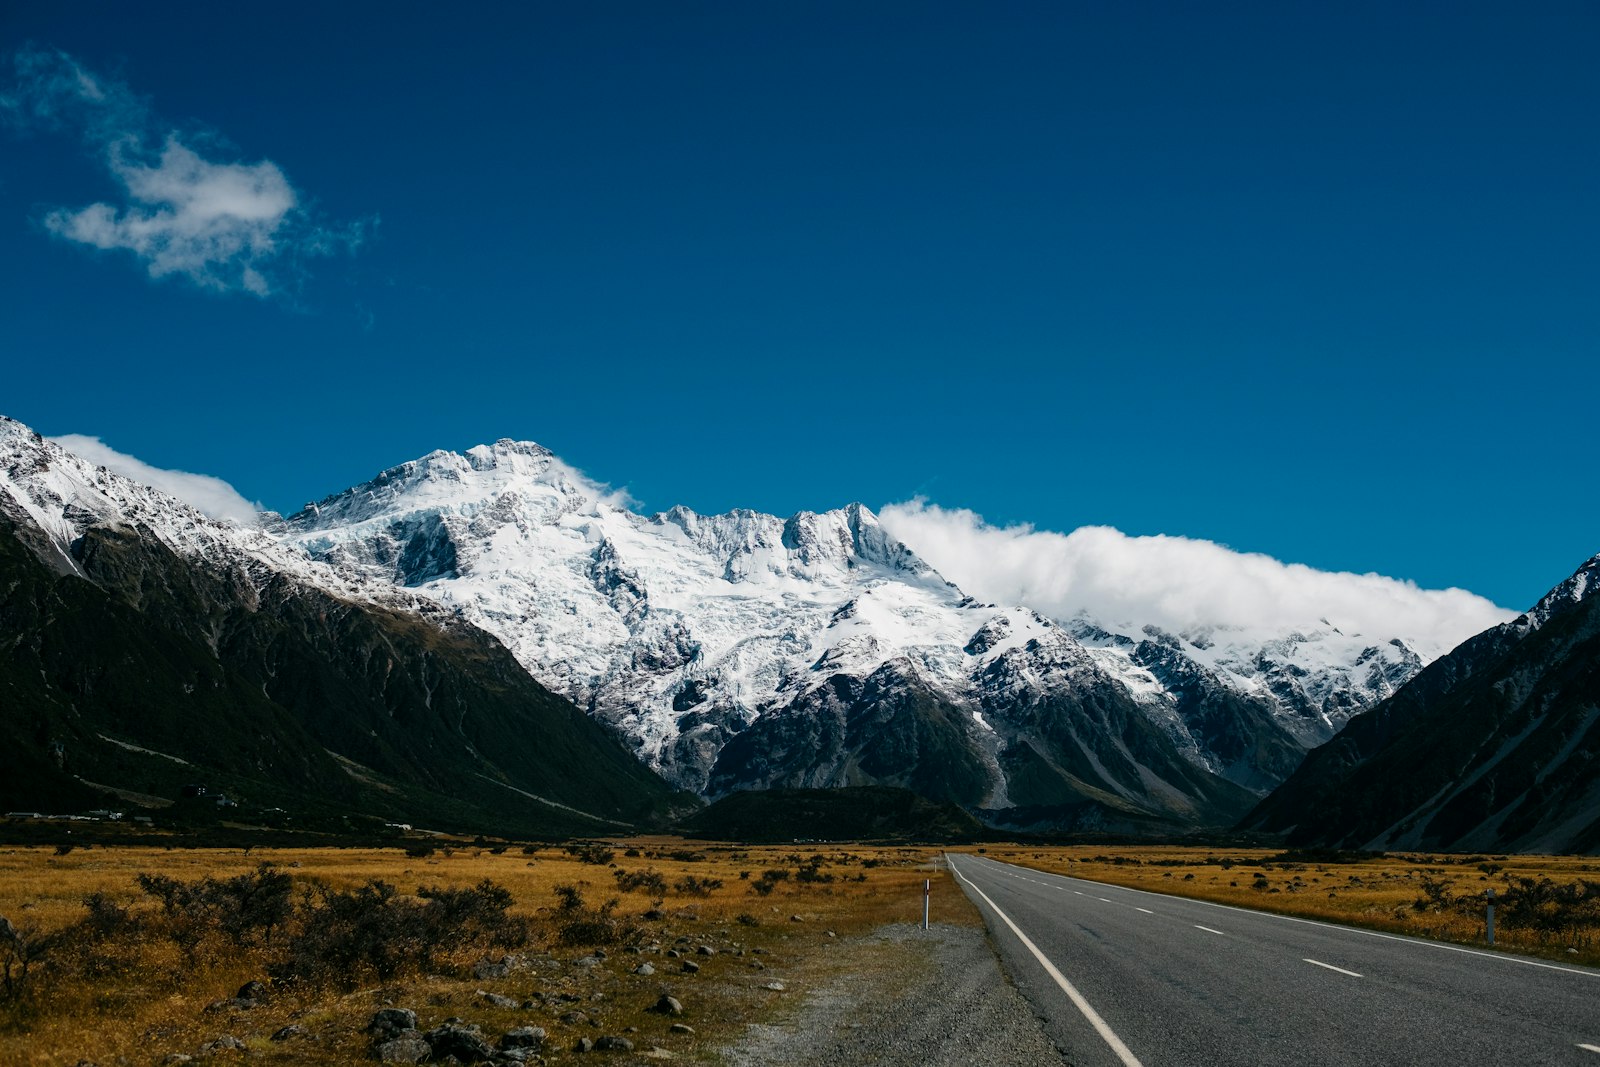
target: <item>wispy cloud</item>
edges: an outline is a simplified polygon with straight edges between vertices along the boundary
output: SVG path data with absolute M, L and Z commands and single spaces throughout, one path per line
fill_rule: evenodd
M 97 437 L 72 434 L 47 438 L 52 442 L 88 461 L 129 479 L 154 487 L 187 503 L 211 518 L 247 525 L 255 524 L 261 507 L 251 503 L 227 482 L 213 476 L 155 467 L 127 454 L 116 451 Z
M 41 218 L 45 228 L 60 238 L 99 249 L 130 252 L 153 278 L 180 277 L 204 289 L 266 297 L 288 289 L 308 259 L 354 248 L 362 238 L 363 223 L 336 228 L 318 220 L 278 165 L 269 160 L 250 162 L 223 159 L 216 137 L 179 131 L 162 122 L 128 86 L 89 71 L 68 54 L 29 47 L 15 53 L 16 82 L 12 90 L 0 96 L 0 114 L 14 126 L 79 135 L 121 189 L 122 201 L 52 209 Z
M 1256 553 L 1241 553 L 1214 542 L 1170 536 L 1130 536 L 1110 527 L 1082 527 L 1067 535 L 1026 526 L 994 527 L 969 510 L 946 510 L 919 500 L 885 507 L 879 515 L 886 529 L 960 587 L 988 601 L 1024 604 L 1063 620 L 1083 611 L 1105 624 L 1153 624 L 1178 634 L 1198 627 L 1223 626 L 1252 631 L 1320 628 L 1323 620 L 1345 632 L 1379 638 L 1402 637 L 1424 654 L 1436 655 L 1515 614 L 1462 589 L 1424 590 L 1409 582 L 1373 574 L 1323 571 Z

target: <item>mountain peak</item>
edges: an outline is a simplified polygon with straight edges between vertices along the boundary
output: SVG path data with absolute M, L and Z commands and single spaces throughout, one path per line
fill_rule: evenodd
M 489 470 L 508 466 L 514 469 L 533 469 L 542 470 L 555 456 L 550 450 L 534 442 L 500 438 L 491 445 L 477 445 L 467 450 L 464 456 L 475 470 Z

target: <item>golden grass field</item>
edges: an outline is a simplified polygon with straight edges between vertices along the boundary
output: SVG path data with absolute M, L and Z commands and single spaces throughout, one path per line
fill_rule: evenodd
M 746 1023 L 779 1017 L 832 968 L 870 966 L 850 950 L 853 939 L 888 922 L 919 922 L 925 869 L 936 849 L 810 845 L 781 847 L 728 846 L 662 838 L 607 842 L 616 871 L 657 871 L 669 887 L 665 893 L 619 891 L 613 866 L 585 863 L 552 845 L 526 856 L 518 845 L 498 853 L 462 844 L 420 859 L 397 849 L 180 849 L 99 847 L 58 855 L 50 848 L 0 848 L 0 917 L 47 932 L 83 919 L 85 898 L 96 893 L 150 916 L 159 908 L 134 882 L 141 872 L 187 881 L 248 874 L 267 862 L 291 873 L 298 888 L 314 882 L 345 890 L 379 878 L 409 895 L 422 886 L 468 887 L 487 879 L 511 891 L 514 913 L 532 921 L 532 940 L 516 950 L 535 965 L 498 979 L 472 979 L 471 964 L 506 951 L 462 951 L 436 974 L 357 982 L 354 988 L 277 989 L 252 1010 L 205 1011 L 250 980 L 264 980 L 274 945 L 238 946 L 212 935 L 188 959 L 177 945 L 149 937 L 117 973 L 92 977 L 51 971 L 49 957 L 34 969 L 27 997 L 0 1007 L 0 1064 L 157 1064 L 173 1053 L 195 1056 L 202 1045 L 226 1033 L 246 1043 L 252 1062 L 330 1064 L 368 1060 L 371 1041 L 361 1030 L 379 1006 L 413 1007 L 424 1030 L 454 1015 L 480 1024 L 489 1040 L 512 1027 L 531 1023 L 547 1030 L 546 1062 L 562 1062 L 577 1038 L 614 1034 L 630 1038 L 641 1052 L 660 1047 L 682 1062 L 715 1062 L 717 1049 L 738 1038 Z M 621 944 L 605 946 L 606 960 L 590 968 L 572 966 L 590 947 L 560 943 L 556 886 L 575 886 L 592 906 L 617 897 L 616 915 L 641 927 L 636 953 Z M 974 924 L 982 920 L 947 881 L 940 890 L 936 920 Z M 685 1003 L 684 1017 L 672 1020 L 646 1011 L 665 990 Z M 477 994 L 481 990 L 516 999 L 548 998 L 529 1009 L 494 1009 Z M 723 882 L 702 897 L 671 888 L 685 876 Z M 763 896 L 750 888 L 768 869 L 792 872 Z M 274 1043 L 268 1035 L 292 1023 L 308 1035 Z M 801 882 L 794 876 L 818 854 L 818 882 Z M 701 969 L 690 976 L 666 950 L 684 951 Z M 643 961 L 657 968 L 650 978 L 631 973 Z M 693 1035 L 670 1033 L 672 1021 L 693 1026 Z M 597 1021 L 562 1022 L 574 1010 Z M 763 988 L 774 979 L 786 983 L 783 993 Z M 718 949 L 712 957 L 694 952 L 702 944 Z M 641 919 L 654 908 L 662 918 Z
M 982 920 L 946 875 L 927 867 L 938 848 L 835 845 L 747 846 L 644 838 L 605 842 L 609 863 L 584 862 L 560 846 L 498 850 L 458 843 L 421 857 L 390 849 L 166 849 L 143 846 L 78 848 L 63 856 L 48 848 L 0 848 L 0 914 L 24 930 L 59 931 L 85 918 L 84 900 L 96 892 L 152 923 L 131 945 L 75 953 L 63 946 L 34 967 L 26 994 L 0 1003 L 0 1064 L 160 1064 L 171 1054 L 193 1055 L 223 1033 L 241 1039 L 255 1063 L 336 1064 L 369 1060 L 372 1042 L 362 1029 L 379 1006 L 412 1007 L 424 1030 L 455 1016 L 480 1024 L 488 1039 L 526 1023 L 546 1029 L 545 1062 L 577 1061 L 569 1050 L 581 1036 L 624 1035 L 637 1047 L 632 1059 L 711 1063 L 754 1022 L 783 1022 L 809 990 L 844 971 L 882 973 L 883 982 L 900 980 L 892 963 L 877 960 L 864 935 L 886 923 L 919 921 L 923 877 L 935 879 L 935 921 L 977 925 Z M 214 930 L 186 949 L 159 934 L 159 905 L 134 881 L 141 872 L 188 882 L 250 874 L 264 862 L 291 874 L 297 893 L 317 884 L 344 891 L 381 879 L 406 896 L 425 886 L 467 888 L 489 879 L 512 894 L 511 914 L 529 920 L 529 943 L 510 950 L 526 965 L 502 977 L 472 978 L 473 964 L 508 951 L 474 944 L 436 961 L 431 973 L 406 972 L 382 981 L 357 973 L 344 983 L 279 985 L 254 1008 L 206 1011 L 250 980 L 261 980 L 287 947 L 281 939 L 237 945 Z M 1481 943 L 1482 918 L 1417 902 L 1454 900 L 1520 878 L 1594 881 L 1600 866 L 1593 858 L 1397 855 L 1352 863 L 1278 858 L 1277 851 L 1162 847 L 988 845 L 960 849 L 1054 873 L 1414 935 Z M 577 965 L 594 947 L 562 940 L 573 914 L 559 910 L 557 886 L 573 886 L 593 907 L 616 897 L 615 919 L 636 930 L 610 945 L 597 966 Z M 1599 916 L 1557 934 L 1500 927 L 1499 946 L 1582 963 L 1600 963 Z M 621 889 L 618 873 L 658 873 L 666 891 Z M 683 1000 L 685 1014 L 674 1020 L 647 1010 L 664 991 Z M 292 1023 L 305 1033 L 277 1043 L 268 1036 Z M 512 998 L 518 1007 L 493 1007 L 479 991 Z M 103 955 L 111 963 L 92 974 L 83 962 Z M 693 1033 L 674 1033 L 673 1021 L 692 1027 Z M 655 975 L 633 973 L 647 961 Z

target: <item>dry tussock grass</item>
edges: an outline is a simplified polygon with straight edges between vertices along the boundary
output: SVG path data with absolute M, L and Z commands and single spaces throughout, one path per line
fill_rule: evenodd
M 44 848 L 0 848 L 0 914 L 20 927 L 48 934 L 80 923 L 94 894 L 150 924 L 138 934 L 93 947 L 60 945 L 34 967 L 26 994 L 0 1003 L 0 1064 L 158 1064 L 170 1053 L 192 1054 L 222 1033 L 244 1040 L 255 1063 L 344 1064 L 368 1057 L 370 1041 L 361 1031 L 376 1007 L 414 1007 L 424 1030 L 454 1015 L 479 1023 L 490 1040 L 511 1027 L 532 1024 L 548 1030 L 547 1061 L 561 1062 L 577 1037 L 624 1033 L 642 1050 L 658 1045 L 691 1062 L 709 1057 L 750 1022 L 782 1013 L 791 994 L 765 990 L 767 981 L 823 976 L 841 943 L 888 922 L 920 919 L 921 883 L 932 849 L 813 846 L 748 847 L 658 838 L 602 842 L 586 861 L 559 846 L 495 848 L 438 842 L 431 856 L 407 855 L 400 849 L 187 850 L 134 847 L 79 849 L 62 856 Z M 472 965 L 506 951 L 483 943 L 463 946 L 436 959 L 431 973 L 404 973 L 381 982 L 365 971 L 344 981 L 278 983 L 256 1008 L 205 1010 L 284 960 L 293 931 L 247 936 L 242 945 L 212 929 L 196 943 L 183 946 L 156 933 L 161 905 L 136 884 L 142 872 L 189 883 L 251 875 L 265 862 L 291 874 L 297 901 L 309 886 L 351 892 L 376 879 L 394 885 L 404 902 L 421 887 L 468 889 L 487 880 L 510 892 L 510 917 L 527 922 L 528 943 L 512 950 L 530 963 L 502 978 L 473 979 Z M 943 921 L 980 921 L 947 881 L 939 896 Z M 665 990 L 684 1001 L 688 1012 L 678 1021 L 645 1012 Z M 615 937 L 598 967 L 575 966 L 596 947 L 585 941 Z M 274 1043 L 267 1036 L 290 1023 L 306 1029 L 307 1036 Z M 488 1007 L 479 990 L 512 997 L 522 1008 Z M 701 965 L 698 974 L 684 974 L 668 948 Z M 562 910 L 560 887 L 570 887 L 582 908 Z M 693 1025 L 693 1035 L 669 1034 L 673 1020 Z M 581 1011 L 598 1023 L 561 1021 L 570 1011 Z M 632 973 L 642 961 L 657 968 L 652 977 Z M 702 943 L 719 949 L 713 957 L 693 954 Z
M 1493 888 L 1498 895 L 1496 942 L 1498 948 L 1600 966 L 1600 896 L 1584 893 L 1583 883 L 1600 883 L 1600 863 L 1593 857 L 1410 854 L 1377 855 L 1167 846 L 1079 846 L 1065 847 L 989 846 L 982 851 L 994 858 L 1045 871 L 1130 887 L 1410 935 L 1464 943 L 1484 942 L 1484 891 Z M 1525 879 L 1538 884 L 1547 878 L 1553 887 L 1572 886 L 1581 899 L 1563 904 L 1537 892 L 1526 898 L 1531 908 L 1520 924 L 1506 895 L 1520 891 Z

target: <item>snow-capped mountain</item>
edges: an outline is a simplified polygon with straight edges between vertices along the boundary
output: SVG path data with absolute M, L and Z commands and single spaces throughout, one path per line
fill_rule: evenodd
M 427 824 L 528 832 L 593 831 L 651 820 L 673 803 L 669 788 L 580 710 L 541 687 L 496 639 L 424 597 L 351 571 L 342 575 L 256 527 L 213 521 L 171 496 L 96 466 L 0 416 L 0 740 L 9 755 L 0 793 L 8 807 L 104 807 L 113 794 L 140 805 L 155 797 L 175 798 L 182 784 L 199 781 L 310 818 L 419 819 Z
M 645 517 L 538 445 L 504 440 L 460 453 L 437 451 L 285 518 L 269 514 L 250 527 L 213 522 L 162 494 L 79 459 L 10 422 L 0 438 L 6 466 L 0 501 L 21 517 L 17 534 L 59 573 L 84 575 L 84 531 L 129 526 L 181 558 L 221 564 L 247 608 L 274 582 L 360 604 L 495 635 L 531 677 L 572 700 L 672 782 L 711 797 L 749 787 L 891 784 L 988 812 L 991 821 L 1020 826 L 1119 826 L 1227 821 L 1283 778 L 1354 713 L 1387 696 L 1437 653 L 1391 638 L 1344 633 L 1329 623 L 1285 633 L 1212 626 L 1172 633 L 1136 620 L 1048 617 L 1027 607 L 980 602 L 945 579 L 860 505 L 782 518 L 748 510 L 706 517 L 681 507 Z
M 504 440 L 459 454 L 440 450 L 306 508 L 274 531 L 349 581 L 379 578 L 450 607 L 501 638 L 530 672 L 610 725 L 673 782 L 712 795 L 743 785 L 815 785 L 910 780 L 922 772 L 967 784 L 949 794 L 975 807 L 1042 805 L 1065 794 L 1037 785 L 1043 776 L 1141 811 L 1170 792 L 1170 811 L 1215 804 L 1189 772 L 1261 793 L 1291 772 L 1308 746 L 1326 739 L 1355 712 L 1390 693 L 1422 666 L 1422 656 L 1399 640 L 1341 634 L 1334 628 L 1265 636 L 1212 629 L 1176 635 L 1127 623 L 1108 625 L 1082 615 L 1057 622 L 1027 608 L 981 603 L 963 593 L 892 537 L 863 505 L 784 518 L 747 511 L 705 517 L 682 507 L 644 517 L 537 445 Z M 913 749 L 864 758 L 875 739 L 847 727 L 898 702 L 920 703 Z M 1058 744 L 1086 752 L 1110 729 L 1126 775 L 1089 756 L 1080 775 Z M 1045 745 L 1025 709 L 1046 707 L 1080 733 Z M 1159 737 L 1143 755 L 1128 756 L 1128 730 Z M 801 722 L 820 713 L 838 719 L 837 737 Z M 761 744 L 791 753 L 779 760 Z

